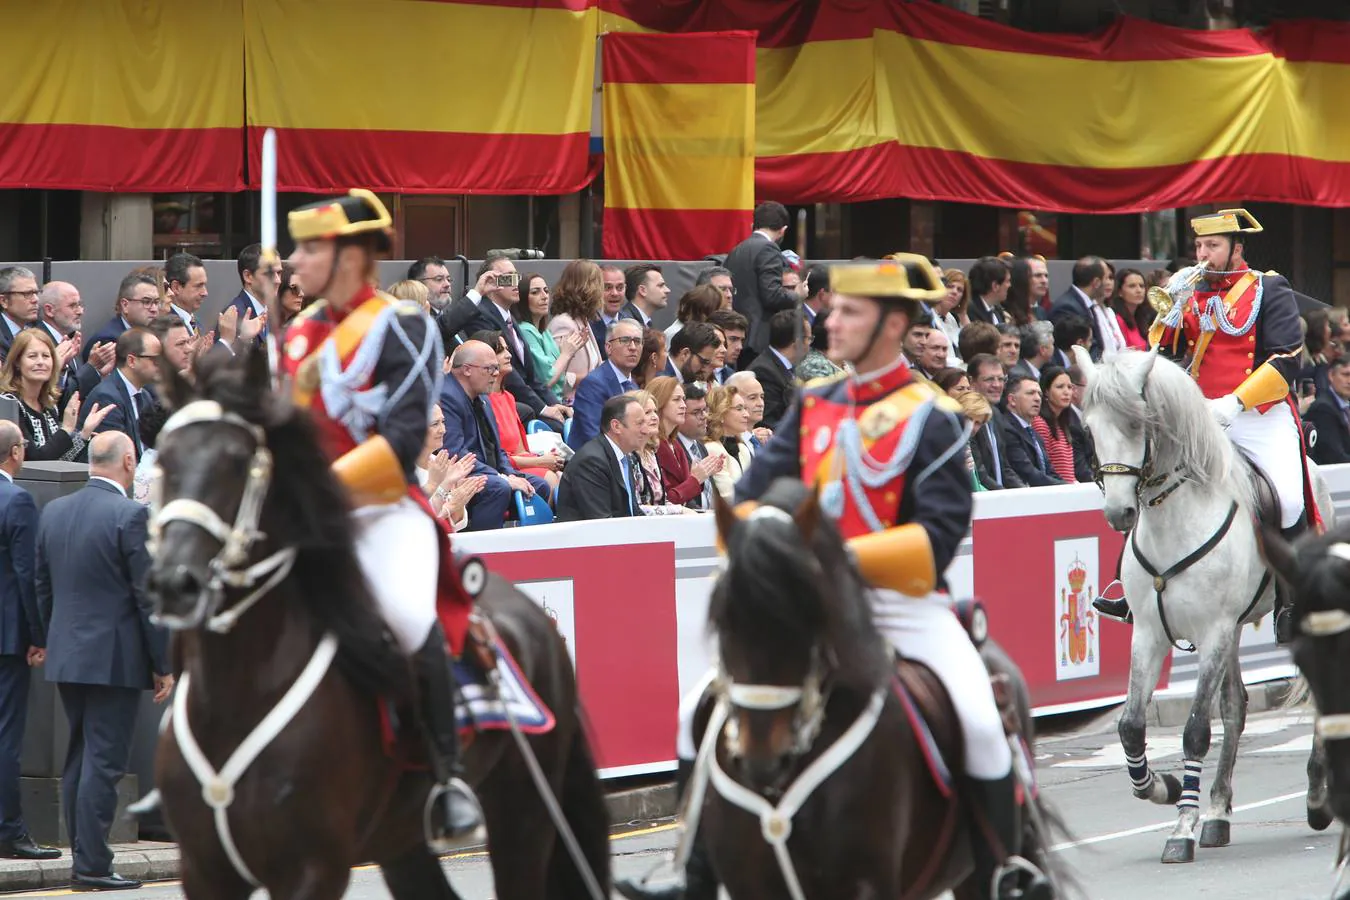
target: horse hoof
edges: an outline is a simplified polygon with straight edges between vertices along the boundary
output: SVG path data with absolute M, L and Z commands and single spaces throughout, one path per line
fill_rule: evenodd
M 1203 822 L 1199 844 L 1203 848 L 1227 847 L 1231 841 L 1231 823 L 1226 820 L 1213 819 Z
M 1325 805 L 1316 807 L 1310 806 L 1307 809 L 1307 821 L 1309 826 L 1315 831 L 1322 831 L 1327 829 L 1333 821 L 1333 817 L 1330 812 L 1328 806 Z
M 1174 806 L 1181 800 L 1182 788 L 1180 780 L 1170 773 L 1166 773 L 1158 776 L 1162 781 L 1167 791 L 1165 799 L 1161 800 L 1154 799 L 1154 802 L 1163 805 Z
M 1182 838 L 1174 837 L 1167 840 L 1160 861 L 1165 864 L 1192 863 L 1195 858 L 1196 841 L 1192 838 Z

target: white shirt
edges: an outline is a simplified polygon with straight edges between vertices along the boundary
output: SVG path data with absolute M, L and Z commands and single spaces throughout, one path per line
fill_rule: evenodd
M 170 303 L 170 310 L 176 314 L 183 322 L 188 329 L 190 335 L 195 335 L 195 326 L 192 314 L 179 307 L 176 304 Z
M 622 471 L 624 460 L 628 457 L 609 436 L 605 434 L 605 438 L 616 458 L 619 462 Z
M 631 375 L 624 375 L 617 367 L 612 360 L 608 360 L 607 362 L 617 378 L 622 391 L 622 387 L 625 382 L 633 382 Z
M 13 336 L 17 336 L 17 334 L 24 330 L 24 326 L 15 321 L 15 320 L 6 313 L 2 314 Z
M 13 477 L 6 470 L 0 469 L 0 476 L 3 476 L 5 480 L 9 481 L 12 484 L 14 481 Z
M 141 393 L 141 389 L 137 389 L 126 377 L 124 373 L 117 369 L 117 374 L 127 388 L 132 400 L 132 413 L 137 425 L 139 422 L 139 410 L 134 399 Z
M 118 483 L 108 478 L 101 476 L 90 476 L 90 482 L 96 481 L 100 481 L 113 486 L 118 491 L 121 496 L 126 497 L 127 495 L 125 488 Z
M 769 347 L 770 352 L 771 352 L 789 373 L 793 373 L 795 367 L 791 361 L 775 348 Z

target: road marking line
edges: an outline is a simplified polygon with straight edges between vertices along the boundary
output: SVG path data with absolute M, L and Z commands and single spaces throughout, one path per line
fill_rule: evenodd
M 651 835 L 673 830 L 680 827 L 680 823 L 672 822 L 612 834 L 608 837 L 612 842 Z M 69 896 L 75 892 L 70 889 L 42 890 L 3 895 L 8 898 Z M 468 851 L 444 856 L 443 860 L 454 860 L 486 857 L 486 851 Z M 182 883 L 177 880 L 144 882 L 142 889 L 177 887 Z M 353 867 L 353 871 L 366 871 L 378 868 L 374 863 Z
M 1049 852 L 1058 852 L 1075 848 L 1172 828 L 1176 826 L 1176 819 L 1169 821 L 1058 844 L 1051 847 Z M 1306 796 L 1306 792 L 1301 791 L 1233 807 L 1233 814 L 1275 805 Z

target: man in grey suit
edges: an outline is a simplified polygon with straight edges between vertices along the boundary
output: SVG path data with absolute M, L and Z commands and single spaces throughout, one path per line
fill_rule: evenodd
M 90 483 L 75 494 L 52 501 L 41 513 L 38 530 L 35 577 L 38 606 L 45 629 L 46 679 L 56 684 L 69 722 L 70 738 L 62 781 L 63 811 L 73 850 L 72 881 L 75 890 L 113 890 L 139 887 L 139 883 L 112 872 L 113 855 L 107 840 L 116 809 L 116 785 L 126 771 L 141 691 L 153 688 L 156 703 L 167 699 L 174 683 L 167 662 L 166 635 L 150 623 L 151 603 L 144 590 L 150 559 L 146 546 L 148 509 L 128 498 L 136 465 L 135 447 L 122 432 L 106 432 L 95 436 L 89 447 Z

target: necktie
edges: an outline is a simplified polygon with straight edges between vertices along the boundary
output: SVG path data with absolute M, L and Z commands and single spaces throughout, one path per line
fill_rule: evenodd
M 1029 425 L 1024 426 L 1027 434 L 1031 441 L 1036 453 L 1038 466 L 1043 471 L 1048 471 L 1044 454 L 1039 440 L 1034 429 Z
M 633 489 L 631 467 L 631 462 L 629 457 L 626 455 L 620 459 L 623 477 L 624 487 L 627 498 L 628 510 L 628 516 L 634 515 L 634 506 Z
M 992 427 L 993 423 L 992 420 L 987 423 L 983 430 L 987 435 L 991 451 L 992 473 L 994 480 L 1001 486 L 1004 479 L 1002 479 L 999 449 L 996 441 L 995 434 L 996 429 Z
M 136 417 L 138 421 L 145 413 L 149 406 L 149 398 L 145 391 L 141 390 L 136 393 L 133 397 Z
M 703 482 L 699 508 L 704 509 L 711 509 L 711 492 L 713 483 L 711 477 Z M 692 442 L 687 448 L 692 459 L 700 460 L 706 458 L 707 454 L 705 447 L 700 442 Z
M 506 332 L 512 344 L 513 351 L 518 359 L 524 359 L 523 345 L 521 339 L 513 321 L 507 318 L 505 326 Z
M 621 382 L 621 392 L 625 393 L 638 390 L 637 384 L 631 380 L 627 379 Z
M 484 400 L 481 396 L 475 396 L 472 401 L 475 417 L 477 421 L 481 456 L 478 459 L 494 469 L 498 469 L 498 457 L 497 446 L 490 422 L 487 416 Z

